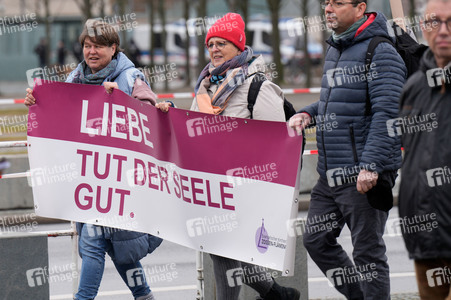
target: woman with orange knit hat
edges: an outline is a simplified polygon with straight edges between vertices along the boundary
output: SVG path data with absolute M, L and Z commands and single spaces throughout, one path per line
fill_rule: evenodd
M 258 94 L 252 114 L 248 107 L 248 94 L 253 75 L 265 72 L 265 64 L 262 56 L 254 56 L 253 51 L 249 46 L 245 46 L 246 40 L 244 30 L 245 24 L 240 15 L 233 13 L 229 13 L 218 19 L 208 31 L 206 38 L 206 44 L 211 60 L 200 74 L 195 89 L 195 98 L 192 105 L 191 110 L 225 116 L 285 122 L 283 103 L 284 97 L 281 88 L 268 80 L 263 81 Z M 213 261 L 216 286 L 216 300 L 233 300 L 238 299 L 241 285 L 229 286 L 226 274 L 228 270 L 243 268 L 243 283 L 248 285 L 257 291 L 264 300 L 278 299 L 299 300 L 300 294 L 296 289 L 282 287 L 277 284 L 264 268 L 216 255 L 210 255 Z

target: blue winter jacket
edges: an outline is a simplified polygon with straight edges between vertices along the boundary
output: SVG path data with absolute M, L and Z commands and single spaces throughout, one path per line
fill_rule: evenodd
M 363 168 L 379 172 L 397 170 L 401 165 L 401 146 L 399 137 L 389 135 L 387 128 L 387 121 L 397 118 L 399 98 L 406 78 L 406 68 L 402 59 L 393 46 L 387 43 L 380 43 L 377 47 L 366 77 L 365 58 L 369 43 L 374 36 L 383 36 L 395 40 L 388 33 L 386 17 L 381 13 L 370 13 L 366 22 L 354 34 L 335 43 L 331 38 L 327 41 L 330 45 L 326 55 L 320 96 L 320 100 L 304 108 L 299 112 L 306 112 L 312 117 L 317 129 L 318 162 L 317 170 L 322 178 L 327 179 L 326 172 L 332 169 L 352 169 Z M 367 91 L 367 84 L 371 106 L 371 114 L 365 115 Z

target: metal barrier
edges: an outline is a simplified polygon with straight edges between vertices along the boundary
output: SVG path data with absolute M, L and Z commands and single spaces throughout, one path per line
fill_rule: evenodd
M 42 232 L 33 232 L 33 234 L 41 234 L 39 235 L 45 234 L 49 237 L 71 236 L 72 250 L 72 262 L 76 267 L 77 271 L 79 271 L 78 264 L 78 244 L 77 233 L 76 229 L 75 222 L 71 221 L 71 230 L 46 231 Z M 26 147 L 28 145 L 27 141 L 13 141 L 9 142 L 0 142 L 0 148 Z M 15 173 L 0 175 L 0 179 L 29 177 L 31 172 L 25 172 Z M 72 280 L 72 296 L 74 297 L 78 289 L 78 280 Z

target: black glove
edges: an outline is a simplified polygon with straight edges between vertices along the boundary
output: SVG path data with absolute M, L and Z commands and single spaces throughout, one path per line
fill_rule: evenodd
M 392 188 L 394 184 L 394 181 L 397 175 L 396 173 L 391 172 L 389 173 L 384 173 L 379 175 L 376 186 L 375 186 L 366 193 L 369 203 L 373 208 L 384 211 L 388 212 L 393 206 L 393 197 Z

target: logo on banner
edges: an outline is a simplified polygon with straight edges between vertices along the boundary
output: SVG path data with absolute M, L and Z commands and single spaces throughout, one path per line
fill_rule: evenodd
M 287 241 L 286 239 L 275 236 L 270 236 L 266 230 L 264 226 L 264 219 L 262 219 L 262 223 L 261 227 L 258 228 L 256 232 L 255 239 L 257 250 L 261 253 L 265 253 L 268 249 L 269 246 L 282 249 L 286 249 L 287 245 Z
M 264 226 L 264 219 L 262 219 L 262 225 L 257 230 L 255 238 L 257 248 L 260 253 L 264 253 L 268 250 L 269 242 L 269 237 L 267 232 Z

